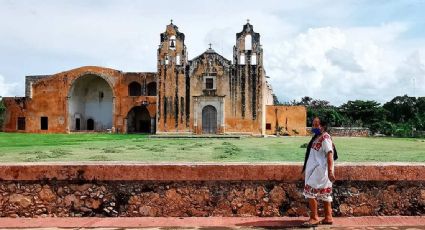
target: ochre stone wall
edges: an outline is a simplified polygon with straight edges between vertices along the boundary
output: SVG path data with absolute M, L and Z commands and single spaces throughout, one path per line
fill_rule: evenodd
M 265 71 L 263 65 L 263 51 L 260 44 L 260 34 L 254 32 L 252 25 L 248 23 L 244 26 L 242 32 L 236 34 L 236 42 L 233 52 L 233 63 L 217 53 L 211 47 L 202 54 L 189 61 L 187 57 L 186 48 L 184 41 L 185 35 L 179 31 L 177 26 L 172 23 L 166 26 L 166 31 L 161 34 L 161 42 L 158 51 L 158 85 L 159 83 L 157 126 L 158 133 L 192 133 L 201 134 L 205 132 L 202 126 L 202 109 L 207 106 L 213 106 L 217 112 L 217 128 L 211 133 L 216 134 L 228 133 L 233 134 L 247 134 L 262 135 L 264 130 L 263 122 L 265 114 L 264 105 L 268 99 L 270 92 L 266 85 Z M 205 76 L 214 78 L 214 89 L 206 89 Z M 244 46 L 248 35 L 250 46 Z
M 178 27 L 172 23 L 167 25 L 165 33 L 161 33 L 160 47 L 158 49 L 158 61 L 157 65 L 158 77 L 158 98 L 157 131 L 158 133 L 169 132 L 189 132 L 189 126 L 187 106 L 189 96 L 187 93 L 188 79 L 186 75 L 187 53 L 185 43 L 184 44 L 185 35 L 178 31 Z
M 268 105 L 266 108 L 266 134 L 271 135 L 277 135 L 277 127 L 282 127 L 283 132 L 289 135 L 299 135 L 303 136 L 307 135 L 306 126 L 307 112 L 305 106 L 283 106 Z
M 74 82 L 81 77 L 91 75 L 100 77 L 106 81 L 111 87 L 113 94 L 113 126 L 116 132 L 126 132 L 125 119 L 129 110 L 135 106 L 140 106 L 144 101 L 148 102 L 147 108 L 152 117 L 155 117 L 156 109 L 156 96 L 144 96 L 132 97 L 128 95 L 128 83 L 136 81 L 143 85 L 156 81 L 156 73 L 125 73 L 116 70 L 99 67 L 87 66 L 60 73 L 39 79 L 32 84 L 32 93 L 31 97 L 14 98 L 8 97 L 4 98 L 4 102 L 6 107 L 6 113 L 4 131 L 9 132 L 17 132 L 17 117 L 25 117 L 25 130 L 18 132 L 45 133 L 64 133 L 69 132 L 68 105 L 68 99 L 71 88 Z M 48 117 L 48 130 L 41 130 L 40 123 L 40 117 Z
M 194 133 L 202 134 L 202 111 L 203 105 L 217 105 L 218 117 L 225 120 L 219 127 L 218 133 L 234 133 L 257 134 L 261 134 L 262 130 L 261 118 L 262 114 L 256 114 L 259 115 L 255 119 L 249 114 L 243 114 L 241 107 L 248 104 L 239 96 L 241 92 L 240 86 L 236 82 L 231 74 L 232 69 L 231 62 L 212 50 L 208 50 L 203 54 L 191 61 L 190 70 L 191 82 L 190 93 L 191 97 L 190 106 L 190 114 L 192 114 L 190 121 L 190 126 Z M 215 90 L 205 90 L 204 76 L 211 76 L 215 78 Z
M 303 183 L 300 172 L 301 164 L 229 164 L 215 165 L 209 164 L 189 165 L 97 164 L 81 165 L 77 164 L 31 165 L 16 165 L 0 165 L 0 217 L 69 216 L 240 216 L 307 216 L 308 212 L 306 201 L 302 194 Z M 387 165 L 336 165 L 336 176 L 338 180 L 334 185 L 333 198 L 334 216 L 404 215 L 425 215 L 425 182 L 423 176 L 425 165 L 389 164 Z

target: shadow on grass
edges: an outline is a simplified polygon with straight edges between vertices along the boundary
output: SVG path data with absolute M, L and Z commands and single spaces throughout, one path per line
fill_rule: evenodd
M 104 155 L 95 155 L 90 157 L 89 156 L 89 160 L 94 161 L 110 161 L 111 159 Z
M 73 155 L 71 151 L 72 150 L 60 149 L 52 149 L 54 150 L 46 151 L 32 151 L 22 152 L 19 154 L 24 155 L 28 155 L 30 156 L 23 160 L 29 162 L 35 162 L 47 159 L 56 159 L 65 156 Z
M 216 147 L 214 149 L 218 154 L 212 157 L 215 159 L 224 159 L 232 157 L 237 155 L 241 153 L 242 151 L 242 149 L 233 144 L 229 142 L 224 142 L 223 141 L 222 146 Z

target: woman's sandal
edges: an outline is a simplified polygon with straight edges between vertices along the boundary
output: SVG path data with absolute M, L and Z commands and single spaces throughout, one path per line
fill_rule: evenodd
M 319 221 L 315 223 L 311 223 L 308 221 L 304 222 L 300 225 L 303 227 L 317 227 L 319 225 L 320 221 Z
M 320 221 L 319 224 L 326 225 L 332 225 L 333 223 L 333 221 L 327 221 L 323 219 L 323 220 Z

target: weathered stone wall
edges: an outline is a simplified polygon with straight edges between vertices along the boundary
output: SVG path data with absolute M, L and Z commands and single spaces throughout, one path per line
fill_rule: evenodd
M 307 135 L 306 128 L 305 130 L 307 116 L 307 112 L 305 106 L 283 106 L 268 105 L 266 108 L 266 134 L 271 135 L 277 135 L 277 127 L 281 127 L 283 132 L 289 135 L 298 135 L 303 136 Z
M 260 119 L 253 119 L 252 114 L 246 115 L 241 108 L 250 103 L 243 101 L 241 96 L 240 98 L 241 88 L 237 82 L 241 80 L 234 80 L 238 77 L 231 75 L 233 66 L 230 61 L 226 59 L 210 48 L 206 52 L 190 61 L 190 93 L 191 97 L 190 106 L 192 116 L 190 120 L 191 128 L 194 133 L 202 134 L 202 110 L 204 106 L 211 105 L 217 109 L 217 134 L 229 133 L 262 134 Z M 215 89 L 211 90 L 206 90 L 204 80 L 207 75 L 214 78 Z
M 205 106 L 214 106 L 217 112 L 217 133 L 221 134 L 229 130 L 228 122 L 234 118 L 235 114 L 231 112 L 237 110 L 228 96 L 230 90 L 229 86 L 231 62 L 215 52 L 214 50 L 210 49 L 190 61 L 189 73 L 190 77 L 190 93 L 191 97 L 190 104 L 190 114 L 192 114 L 192 118 L 190 119 L 191 129 L 195 133 L 200 134 L 203 132 L 202 121 L 203 117 L 202 112 Z M 214 89 L 205 89 L 205 77 L 210 77 L 214 79 Z
M 330 135 L 333 136 L 337 136 L 356 137 L 365 137 L 370 136 L 370 131 L 368 128 L 358 127 L 331 127 L 329 130 Z M 306 133 L 309 135 L 311 135 L 311 127 L 307 127 L 306 129 Z
M 238 115 L 238 119 L 234 119 L 232 123 L 231 128 L 235 130 L 244 129 L 250 129 L 253 134 L 264 134 L 265 131 L 264 122 L 266 114 L 264 108 L 265 101 L 264 94 L 264 86 L 266 83 L 266 75 L 263 63 L 263 51 L 260 39 L 260 34 L 254 31 L 253 25 L 248 22 L 243 27 L 242 31 L 236 34 L 236 43 L 233 48 L 233 56 L 234 72 L 230 84 L 230 101 L 235 104 L 238 111 L 234 114 Z
M 0 217 L 71 216 L 226 216 L 308 216 L 308 210 L 305 200 L 301 193 L 303 186 L 303 182 L 284 183 L 276 181 L 227 182 L 214 181 L 202 182 L 152 182 L 148 181 L 128 182 L 89 182 L 79 183 L 64 181 L 34 182 L 13 182 L 1 181 L 0 186 Z M 334 184 L 333 207 L 335 216 L 405 215 L 425 215 L 425 182 L 376 182 L 342 181 Z
M 252 134 L 257 135 L 264 134 L 263 120 L 265 115 L 264 110 L 264 87 L 266 83 L 262 55 L 263 50 L 260 45 L 260 34 L 254 32 L 252 24 L 247 23 L 237 37 L 233 52 L 234 63 L 220 55 L 210 48 L 202 54 L 189 61 L 187 60 L 186 47 L 184 41 L 185 35 L 179 31 L 177 26 L 171 23 L 167 27 L 165 32 L 161 34 L 161 42 L 158 51 L 158 82 L 159 86 L 157 118 L 158 124 L 158 133 L 185 133 L 189 132 L 199 134 L 207 131 L 202 129 L 202 109 L 207 106 L 213 106 L 217 113 L 217 127 L 210 132 L 217 134 L 227 133 L 232 134 Z M 211 77 L 214 81 L 214 89 L 206 89 L 204 77 Z M 245 44 L 246 40 L 250 44 Z
M 129 114 L 132 109 L 136 107 L 145 106 L 149 114 L 150 118 L 156 121 L 156 117 L 157 101 L 156 95 L 149 95 L 148 93 L 149 89 L 148 86 L 153 83 L 156 89 L 157 76 L 156 73 L 148 72 L 150 73 L 124 73 L 120 84 L 116 86 L 118 92 L 125 92 L 119 99 L 120 103 L 119 114 L 117 117 L 117 125 L 118 129 L 117 132 L 123 133 L 127 133 Z M 138 82 L 141 86 L 141 94 L 138 96 L 129 96 L 129 85 L 134 82 Z
M 157 62 L 158 84 L 157 117 L 157 129 L 158 133 L 175 132 L 189 132 L 189 122 L 188 118 L 189 114 L 188 108 L 189 99 L 190 95 L 188 95 L 188 79 L 186 67 L 187 63 L 187 54 L 185 42 L 185 35 L 179 31 L 177 26 L 172 23 L 166 26 L 166 31 L 160 35 L 161 40 L 157 55 L 158 63 Z
M 52 75 L 34 75 L 32 76 L 26 76 L 25 79 L 25 97 L 33 98 L 32 97 L 32 87 L 33 83 L 35 83 L 39 80 L 43 78 L 49 77 Z
M 303 182 L 300 174 L 301 164 L 262 164 L 258 165 L 242 164 L 214 165 L 210 164 L 190 165 L 154 165 L 132 164 L 116 165 L 112 164 L 66 165 L 0 165 L 0 217 L 67 216 L 306 216 L 308 212 L 306 201 L 302 194 Z M 425 165 L 387 164 L 389 165 L 336 165 L 336 176 L 338 180 L 334 185 L 333 206 L 335 216 L 398 215 L 425 215 L 425 182 L 423 176 Z
M 334 136 L 344 136 L 361 137 L 365 137 L 370 135 L 370 132 L 368 128 L 364 128 L 360 127 L 359 128 L 355 127 L 334 127 L 330 129 L 330 134 Z
M 110 86 L 113 94 L 112 123 L 113 130 L 122 133 L 126 131 L 125 120 L 130 109 L 136 106 L 141 106 L 143 102 L 147 102 L 147 108 L 152 117 L 155 117 L 156 111 L 156 96 L 147 96 L 145 95 L 136 97 L 128 95 L 128 83 L 135 81 L 143 86 L 151 82 L 156 82 L 156 73 L 126 73 L 116 70 L 106 68 L 91 66 L 87 66 L 60 73 L 45 77 L 31 79 L 31 97 L 21 97 L 17 98 L 9 97 L 4 98 L 6 109 L 4 131 L 9 132 L 55 133 L 65 133 L 71 131 L 69 123 L 74 121 L 69 113 L 69 106 L 70 94 L 75 81 L 86 76 L 93 76 L 100 77 L 106 81 Z M 41 130 L 40 125 L 40 116 L 48 117 L 48 130 Z M 18 117 L 25 117 L 25 130 L 17 130 Z

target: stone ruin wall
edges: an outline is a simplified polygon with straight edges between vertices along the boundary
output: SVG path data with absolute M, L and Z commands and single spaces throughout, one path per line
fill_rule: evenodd
M 0 183 L 0 217 L 39 217 L 98 216 L 125 216 L 129 217 L 142 216 L 177 216 L 186 217 L 195 216 L 199 217 L 206 216 L 308 216 L 307 202 L 302 195 L 303 182 L 300 176 L 301 165 L 230 165 L 118 165 L 54 166 L 39 165 L 33 166 L 1 165 L 0 170 L 2 179 Z M 425 165 L 342 165 L 336 167 L 336 175 L 339 180 L 334 184 L 333 207 L 335 216 L 406 215 L 425 215 L 425 182 L 421 176 L 425 171 Z

